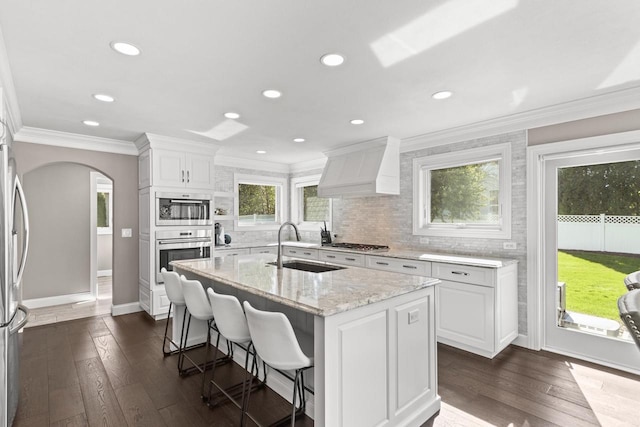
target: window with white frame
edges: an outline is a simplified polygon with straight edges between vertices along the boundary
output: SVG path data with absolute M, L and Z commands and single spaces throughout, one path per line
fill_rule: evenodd
M 291 181 L 292 193 L 291 197 L 292 211 L 291 220 L 302 229 L 317 230 L 318 226 L 323 226 L 325 221 L 329 229 L 331 226 L 331 198 L 319 198 L 317 194 L 318 185 L 321 175 L 314 175 L 300 178 L 293 178 Z
M 235 198 L 235 207 L 236 225 L 238 228 L 271 229 L 277 227 L 282 223 L 286 209 L 285 191 L 286 187 L 286 179 L 282 178 L 253 175 L 248 175 L 236 174 L 234 178 Z
M 510 144 L 497 145 L 413 159 L 414 189 L 414 207 L 413 230 L 415 235 L 458 237 L 471 237 L 505 239 L 511 239 L 511 187 Z

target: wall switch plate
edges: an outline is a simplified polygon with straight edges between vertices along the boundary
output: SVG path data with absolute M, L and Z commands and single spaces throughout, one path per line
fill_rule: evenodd
M 511 249 L 513 250 L 517 248 L 517 246 L 516 242 L 504 242 L 503 245 L 503 249 Z
M 408 323 L 411 324 L 417 322 L 419 319 L 419 310 L 415 309 L 417 310 L 413 310 L 408 313 Z
M 130 228 L 123 228 L 121 231 L 121 236 L 124 238 L 128 238 L 132 237 L 132 229 Z
M 419 240 L 421 244 L 428 244 L 429 242 L 429 238 L 427 237 L 421 237 Z

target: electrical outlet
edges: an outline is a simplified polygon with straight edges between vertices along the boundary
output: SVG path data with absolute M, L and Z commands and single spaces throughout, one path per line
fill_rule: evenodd
M 421 244 L 428 244 L 429 242 L 429 238 L 427 237 L 421 237 L 419 240 Z
M 517 246 L 516 242 L 504 242 L 503 245 L 503 249 L 507 249 L 514 250 L 518 247 Z
M 408 313 L 408 323 L 411 324 L 417 322 L 419 319 L 419 310 L 415 309 L 417 310 L 413 310 Z
M 132 229 L 128 228 L 125 228 L 121 229 L 121 236 L 124 238 L 128 238 L 132 237 Z

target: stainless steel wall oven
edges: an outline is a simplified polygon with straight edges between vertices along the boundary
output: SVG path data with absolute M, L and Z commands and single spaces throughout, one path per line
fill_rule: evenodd
M 180 225 L 195 226 L 212 225 L 211 208 L 212 196 L 208 194 L 170 193 L 157 192 L 156 195 L 156 225 L 161 226 Z
M 208 229 L 196 229 L 192 230 L 166 230 L 156 232 L 156 279 L 157 283 L 163 283 L 162 277 L 158 274 L 163 267 L 170 271 L 172 270 L 170 262 L 176 260 L 194 259 L 203 258 L 209 258 L 211 254 L 212 236 L 212 230 Z

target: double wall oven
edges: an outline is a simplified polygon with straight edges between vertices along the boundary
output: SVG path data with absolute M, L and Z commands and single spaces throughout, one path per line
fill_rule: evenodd
M 156 280 L 158 284 L 164 283 L 160 274 L 162 267 L 171 270 L 170 262 L 176 260 L 207 258 L 211 256 L 212 236 L 212 213 L 211 209 L 212 199 L 212 194 L 179 193 L 169 192 L 156 192 L 156 215 L 155 220 L 156 228 L 155 237 L 156 255 L 155 264 Z

